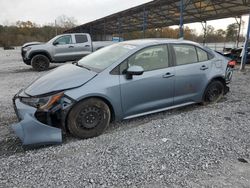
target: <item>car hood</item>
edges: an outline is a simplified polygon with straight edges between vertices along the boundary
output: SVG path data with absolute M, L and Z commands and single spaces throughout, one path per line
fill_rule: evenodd
M 40 45 L 45 43 L 39 42 L 30 42 L 28 43 L 23 44 L 22 48 L 34 45 Z
M 51 71 L 47 74 L 39 78 L 30 85 L 25 89 L 25 93 L 31 96 L 34 96 L 41 95 L 53 92 L 74 88 L 81 86 L 86 83 L 90 80 L 97 75 L 97 73 L 75 65 L 71 64 L 67 64 L 56 68 L 57 69 Z

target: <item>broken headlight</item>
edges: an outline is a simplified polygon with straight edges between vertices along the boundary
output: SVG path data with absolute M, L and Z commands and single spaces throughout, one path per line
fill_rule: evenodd
M 20 98 L 21 102 L 23 102 L 23 103 L 36 108 L 44 110 L 49 109 L 56 103 L 61 99 L 64 93 L 62 92 L 60 93 L 58 93 L 54 95 L 41 97 L 26 97 Z

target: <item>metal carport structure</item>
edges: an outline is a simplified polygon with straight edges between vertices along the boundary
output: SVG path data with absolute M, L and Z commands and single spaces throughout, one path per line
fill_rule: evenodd
M 147 29 L 167 27 L 167 26 L 180 25 L 180 37 L 183 37 L 183 24 L 198 22 L 205 22 L 211 20 L 226 18 L 231 17 L 237 17 L 246 14 L 250 14 L 250 0 L 155 0 L 120 12 L 102 18 L 91 22 L 80 25 L 65 32 L 85 32 L 90 33 L 93 38 L 100 40 L 105 40 L 107 35 L 117 34 L 118 36 L 122 36 L 122 33 L 127 33 L 135 31 L 142 31 L 142 38 L 145 37 L 145 32 Z
M 190 0 L 155 0 L 148 3 L 141 5 L 116 13 L 91 22 L 80 25 L 67 31 L 68 32 L 87 32 L 93 35 L 120 34 L 128 32 L 137 31 L 145 31 L 146 29 L 166 27 L 176 25 L 182 25 L 181 22 L 182 19 L 184 24 L 196 22 L 201 22 L 218 19 L 232 17 L 236 17 L 250 12 L 250 0 Z

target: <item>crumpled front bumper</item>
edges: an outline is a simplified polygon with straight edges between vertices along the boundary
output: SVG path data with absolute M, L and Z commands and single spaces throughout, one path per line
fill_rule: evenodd
M 29 59 L 26 55 L 27 52 L 23 50 L 23 47 L 21 50 L 21 54 L 23 61 L 25 64 L 30 65 L 31 63 L 31 59 Z
M 57 144 L 62 142 L 62 130 L 42 123 L 36 119 L 34 115 L 36 111 L 36 108 L 34 108 L 22 103 L 19 98 L 14 98 L 13 101 L 16 114 L 17 115 L 20 122 L 17 123 L 12 125 L 11 126 L 15 133 L 21 140 L 24 146 L 25 145 L 32 145 L 37 144 L 41 145 L 46 144 Z

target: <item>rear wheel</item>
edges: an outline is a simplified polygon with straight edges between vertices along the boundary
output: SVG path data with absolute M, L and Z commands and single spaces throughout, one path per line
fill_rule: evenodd
M 106 129 L 109 124 L 110 120 L 110 111 L 108 105 L 100 99 L 92 98 L 80 102 L 74 106 L 72 110 L 70 112 L 67 121 L 67 125 L 70 132 L 70 133 L 76 137 L 81 138 L 89 138 L 94 137 L 99 135 Z
M 203 100 L 205 104 L 210 103 L 215 103 L 219 101 L 223 97 L 225 89 L 224 85 L 221 81 L 215 80 L 217 81 L 212 81 L 207 87 L 204 94 L 204 100 Z
M 42 55 L 38 54 L 40 55 L 35 55 L 31 60 L 31 64 L 34 70 L 37 71 L 43 71 L 48 69 L 49 68 L 49 64 L 50 62 L 47 56 L 43 55 Z

